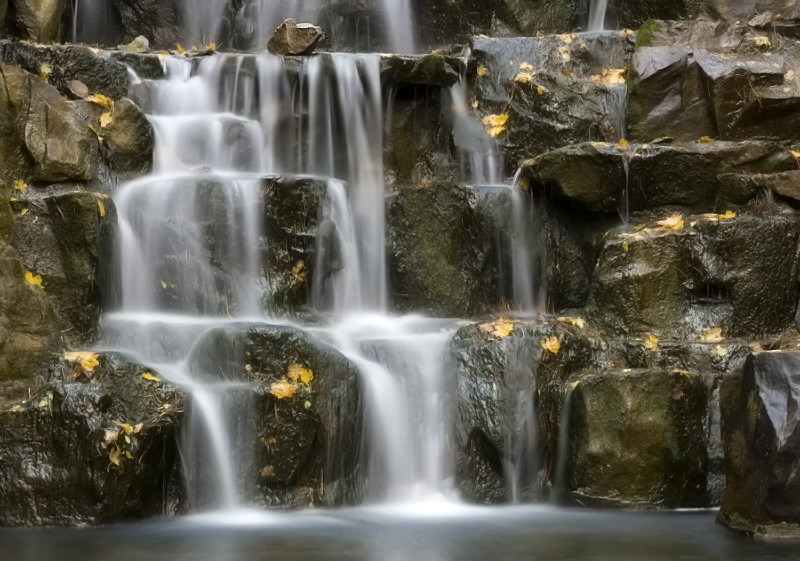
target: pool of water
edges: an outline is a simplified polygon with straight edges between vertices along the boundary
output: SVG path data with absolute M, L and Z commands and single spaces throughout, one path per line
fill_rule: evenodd
M 242 561 L 269 560 L 427 561 L 652 560 L 800 560 L 800 544 L 757 544 L 714 524 L 715 512 L 625 513 L 530 507 L 481 508 L 432 504 L 405 508 L 368 508 L 276 514 L 238 511 L 82 529 L 0 529 L 0 559 L 19 561 Z

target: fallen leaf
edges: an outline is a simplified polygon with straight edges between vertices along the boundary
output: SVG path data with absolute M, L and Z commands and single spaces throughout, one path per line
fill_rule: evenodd
M 727 348 L 722 345 L 718 345 L 712 350 L 712 354 L 716 355 L 721 357 L 726 355 L 727 353 Z
M 683 229 L 684 225 L 684 219 L 682 215 L 678 213 L 675 213 L 665 219 L 661 220 L 657 222 L 659 226 L 666 229 L 679 230 Z
M 80 365 L 83 370 L 88 373 L 92 373 L 94 369 L 99 363 L 98 361 L 99 355 L 91 352 L 79 352 L 68 352 L 64 353 L 64 359 L 71 363 Z
M 119 466 L 121 459 L 121 450 L 117 447 L 113 447 L 109 453 L 109 461 L 113 464 Z
M 299 364 L 294 363 L 289 365 L 287 373 L 287 378 L 295 382 L 300 381 L 305 384 L 310 383 L 314 376 L 312 370 L 305 368 Z
M 585 326 L 585 319 L 578 317 L 559 317 L 558 320 L 565 323 L 569 323 L 574 326 L 576 326 L 582 330 Z
M 525 72 L 533 72 L 534 68 L 533 67 L 530 63 L 526 62 L 523 62 L 519 64 L 519 68 Z
M 86 101 L 95 103 L 104 107 L 108 108 L 112 107 L 114 103 L 112 99 L 102 94 L 93 94 L 85 98 Z
M 477 73 L 479 76 L 483 76 L 487 74 L 488 73 L 488 69 L 487 68 L 483 66 L 479 66 L 477 69 Z
M 545 90 L 544 89 L 542 86 L 539 86 L 537 89 L 538 94 L 541 95 L 543 94 Z
M 30 284 L 37 286 L 41 289 L 43 289 L 42 281 L 42 277 L 39 275 L 35 275 L 31 272 L 26 272 L 25 277 L 26 281 Z
M 296 265 L 292 268 L 291 272 L 296 281 L 300 282 L 304 282 L 306 280 L 307 272 L 305 265 L 303 260 L 299 260 Z
M 28 211 L 28 209 L 26 208 L 24 209 L 22 209 L 19 216 L 24 216 Z
M 115 422 L 114 424 L 118 426 L 123 430 L 126 435 L 131 434 L 133 431 L 133 426 L 127 423 L 119 422 Z
M 509 118 L 509 115 L 504 113 L 505 114 L 494 114 L 486 116 L 483 120 L 483 124 L 487 127 L 497 127 L 504 126 L 507 122 Z
M 274 473 L 274 467 L 270 465 L 271 466 L 266 466 L 262 469 L 260 473 L 261 477 L 268 477 L 273 475 Z
M 180 43 L 176 43 L 176 47 L 179 53 L 181 54 L 185 54 L 186 52 L 185 50 Z
M 312 406 L 311 402 L 309 401 L 305 401 L 304 404 L 305 409 L 309 410 Z
M 160 280 L 162 288 L 165 289 L 167 288 L 167 284 L 166 282 L 162 280 L 161 282 Z
M 530 83 L 533 79 L 533 78 L 532 74 L 526 73 L 520 73 L 515 76 L 514 81 L 518 83 Z
M 629 245 L 627 241 L 623 241 L 622 246 L 622 248 L 624 252 L 628 252 L 629 248 Z
M 724 338 L 721 332 L 721 327 L 710 327 L 700 333 L 700 337 L 701 341 L 708 343 L 716 343 L 721 342 Z
M 626 150 L 628 147 L 628 142 L 625 138 L 621 138 L 618 145 L 622 150 Z
M 722 215 L 718 215 L 720 219 L 729 219 L 734 218 L 736 217 L 736 213 L 729 210 Z
M 557 337 L 553 336 L 545 339 L 541 342 L 541 346 L 546 350 L 553 354 L 557 354 L 560 349 L 560 344 Z
M 771 42 L 769 38 L 770 37 L 757 35 L 754 38 L 754 42 L 755 46 L 759 47 L 768 48 L 771 46 Z
M 624 73 L 626 69 L 622 68 L 620 69 L 603 69 L 600 74 L 591 75 L 590 80 L 596 83 L 607 85 L 620 85 L 625 83 Z
M 52 72 L 53 70 L 51 65 L 47 62 L 43 62 L 40 66 L 40 76 L 43 80 L 47 80 L 49 76 Z
M 216 44 L 212 42 L 207 47 L 209 50 L 214 51 L 216 50 Z
M 106 127 L 112 123 L 112 115 L 110 112 L 106 112 L 102 114 L 101 115 L 99 121 L 101 129 Z
M 161 382 L 161 380 L 160 379 L 149 372 L 144 372 L 141 377 L 145 380 L 155 382 Z
M 488 134 L 491 138 L 495 138 L 500 135 L 500 134 L 506 130 L 504 126 L 496 126 L 498 127 L 493 127 L 488 129 L 487 132 Z
M 647 350 L 653 351 L 653 352 L 657 350 L 659 340 L 656 336 L 651 334 L 645 342 L 645 346 Z
M 687 379 L 691 377 L 691 376 L 690 372 L 686 370 L 674 369 L 673 372 L 681 375 L 687 378 Z
M 140 433 L 143 427 L 143 423 L 139 423 L 134 426 L 134 431 L 133 429 L 134 434 L 136 434 Z
M 28 186 L 23 179 L 18 179 L 13 182 L 13 188 L 16 190 L 21 191 L 25 191 L 28 187 Z
M 272 383 L 271 388 L 271 394 L 275 395 L 278 399 L 291 398 L 295 393 L 297 388 L 292 384 L 287 381 L 283 380 L 281 381 Z
M 568 69 L 566 68 L 562 68 L 561 70 L 562 74 L 567 76 L 574 77 L 574 73 Z
M 709 136 L 703 136 L 699 138 L 698 141 L 704 143 L 712 142 L 713 139 Z
M 100 217 L 104 217 L 106 213 L 104 204 L 102 200 L 98 198 L 97 201 Z

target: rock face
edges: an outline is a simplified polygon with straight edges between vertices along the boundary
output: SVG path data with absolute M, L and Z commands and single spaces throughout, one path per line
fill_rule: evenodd
M 718 519 L 728 526 L 767 539 L 797 536 L 800 531 L 800 506 L 797 499 L 800 490 L 796 475 L 800 462 L 800 432 L 797 421 L 797 409 L 800 396 L 800 352 L 758 352 L 749 357 L 741 375 L 726 379 L 721 395 L 723 440 L 727 481 L 723 502 Z
M 279 55 L 308 55 L 312 54 L 323 35 L 320 27 L 307 23 L 299 23 L 295 20 L 290 18 L 284 21 L 276 30 L 268 42 L 268 48 L 271 53 Z
M 78 365 L 59 358 L 51 370 L 52 381 L 37 391 L 29 401 L 0 412 L 0 439 L 4 458 L 0 465 L 0 485 L 4 490 L 0 499 L 0 525 L 52 525 L 97 524 L 150 515 L 174 513 L 180 506 L 178 457 L 175 426 L 182 410 L 180 392 L 162 382 L 151 382 L 143 378 L 144 367 L 130 362 L 117 354 L 99 356 L 99 365 L 90 373 Z
M 14 30 L 17 37 L 41 43 L 58 41 L 61 36 L 61 19 L 67 5 L 65 0 L 11 0 L 8 4 L 8 14 L 9 22 Z

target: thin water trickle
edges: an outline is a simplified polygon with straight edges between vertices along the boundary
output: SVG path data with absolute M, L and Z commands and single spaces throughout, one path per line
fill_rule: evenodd
M 590 6 L 588 27 L 588 31 L 592 32 L 603 31 L 605 28 L 605 20 L 608 4 L 608 0 L 590 0 Z
M 568 486 L 569 434 L 573 395 L 572 387 L 566 393 L 559 417 L 559 434 L 557 446 L 557 451 L 550 502 L 555 505 L 565 502 Z

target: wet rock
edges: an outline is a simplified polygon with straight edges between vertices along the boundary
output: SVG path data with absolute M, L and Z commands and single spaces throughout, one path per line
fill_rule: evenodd
M 98 326 L 101 304 L 101 285 L 102 269 L 108 265 L 102 259 L 110 260 L 112 233 L 116 223 L 116 214 L 112 199 L 103 195 L 73 190 L 38 193 L 25 193 L 18 195 L 12 206 L 17 216 L 12 244 L 18 252 L 26 270 L 41 276 L 45 294 L 61 322 L 61 336 L 66 343 L 73 346 L 87 345 L 94 340 Z
M 387 209 L 389 277 L 394 308 L 406 312 L 422 312 L 439 317 L 464 317 L 490 310 L 496 298 L 498 282 L 490 236 L 491 220 L 481 209 L 480 195 L 477 189 L 436 182 L 430 182 L 421 186 L 400 189 L 392 198 Z
M 475 79 L 475 97 L 479 121 L 492 114 L 505 114 L 509 116 L 504 129 L 497 134 L 497 141 L 506 161 L 506 174 L 512 175 L 522 160 L 551 149 L 589 140 L 605 141 L 617 138 L 622 127 L 624 107 L 624 88 L 620 84 L 602 78 L 602 72 L 626 67 L 632 43 L 624 32 L 598 35 L 570 35 L 504 39 L 472 39 L 474 68 L 480 71 Z
M 122 51 L 134 53 L 147 53 L 150 49 L 149 40 L 141 34 L 129 43 L 124 45 L 119 45 L 117 48 Z
M 31 74 L 40 75 L 43 63 L 50 66 L 46 81 L 57 88 L 65 97 L 70 95 L 69 83 L 73 80 L 78 80 L 87 86 L 90 94 L 103 94 L 115 100 L 127 95 L 129 84 L 129 79 L 126 66 L 103 53 L 84 46 L 70 45 L 38 45 L 9 41 L 0 41 L 0 57 L 6 64 L 19 66 Z
M 420 56 L 414 55 L 381 55 L 381 76 L 395 86 L 408 85 L 416 85 L 432 87 L 450 87 L 459 80 L 464 70 L 464 63 L 456 57 L 429 54 Z
M 290 18 L 284 21 L 276 30 L 268 42 L 268 48 L 271 53 L 279 55 L 311 55 L 322 37 L 322 28 L 309 23 L 299 23 L 295 20 Z
M 743 216 L 727 219 L 710 216 L 686 216 L 685 226 L 677 230 L 650 225 L 641 230 L 612 237 L 605 241 L 595 272 L 589 307 L 593 316 L 609 333 L 688 337 L 714 326 L 721 327 L 724 336 L 750 336 L 783 332 L 791 326 L 798 299 L 798 287 L 796 279 L 798 237 L 800 224 L 793 214 L 768 216 Z
M 669 205 L 680 205 L 700 211 L 714 211 L 719 204 L 733 203 L 751 198 L 756 192 L 728 194 L 724 188 L 728 184 L 720 181 L 720 175 L 733 174 L 771 173 L 796 169 L 796 161 L 790 152 L 774 144 L 753 141 L 749 142 L 707 142 L 631 145 L 625 148 L 609 143 L 584 143 L 551 151 L 525 163 L 534 187 L 551 189 L 555 196 L 568 199 L 598 213 L 619 210 L 622 198 L 627 191 L 628 206 L 631 211 Z
M 164 68 L 158 54 L 140 53 L 136 53 L 120 51 L 112 51 L 107 54 L 111 59 L 118 61 L 132 68 L 140 79 L 155 80 L 160 79 L 165 77 Z
M 0 99 L 0 120 L 4 121 L 4 126 L 11 135 L 3 141 L 11 145 L 6 148 L 8 156 L 3 167 L 7 177 L 15 178 L 29 170 L 31 179 L 42 181 L 88 181 L 94 177 L 98 161 L 98 144 L 96 135 L 89 129 L 87 120 L 80 115 L 78 108 L 61 96 L 56 88 L 18 68 L 5 65 L 0 70 L 4 94 Z
M 232 329 L 221 329 L 207 337 L 202 353 L 194 358 L 192 368 L 217 377 L 222 370 L 229 376 L 253 384 L 248 412 L 242 417 L 237 439 L 245 443 L 243 457 L 239 459 L 239 479 L 255 492 L 256 504 L 277 508 L 287 508 L 317 505 L 339 506 L 358 502 L 364 485 L 365 465 L 361 450 L 363 422 L 363 394 L 356 367 L 335 350 L 301 330 L 289 327 L 263 325 L 249 326 L 244 324 Z M 289 369 L 293 364 L 309 371 L 303 374 Z M 297 376 L 306 376 L 307 383 Z
M 82 82 L 78 80 L 71 80 L 67 85 L 69 92 L 74 99 L 82 99 L 88 96 L 89 92 L 88 87 Z
M 607 507 L 650 508 L 702 507 L 707 505 L 706 472 L 708 460 L 705 424 L 707 416 L 708 390 L 701 377 L 654 370 L 607 371 L 584 377 L 572 392 L 570 402 L 569 455 L 567 477 L 570 500 L 585 506 Z
M 181 396 L 177 389 L 164 383 L 145 380 L 142 375 L 147 369 L 116 354 L 104 354 L 98 357 L 99 364 L 90 372 L 62 358 L 55 363 L 51 372 L 52 381 L 36 392 L 30 400 L 0 412 L 0 438 L 3 460 L 0 464 L 0 484 L 4 491 L 0 497 L 0 525 L 69 525 L 106 523 L 151 515 L 175 513 L 180 507 L 180 474 L 176 438 L 176 423 L 182 410 Z
M 479 325 L 470 325 L 459 330 L 452 340 L 447 362 L 457 382 L 455 410 L 456 426 L 456 481 L 463 498 L 471 502 L 492 503 L 540 499 L 547 494 L 547 486 L 554 476 L 556 460 L 563 382 L 575 373 L 583 371 L 593 363 L 592 345 L 578 327 L 559 325 L 538 325 L 525 322 L 513 322 L 513 330 L 507 337 L 499 338 L 483 331 Z M 558 342 L 557 354 L 544 349 L 542 343 L 553 336 Z
M 115 102 L 111 110 L 111 122 L 101 129 L 103 141 L 101 148 L 104 160 L 115 174 L 121 179 L 132 179 L 149 172 L 152 166 L 155 139 L 152 125 L 144 114 L 134 102 L 127 98 L 123 98 Z
M 133 41 L 136 37 L 145 36 L 153 48 L 174 48 L 175 43 L 182 40 L 185 32 L 181 25 L 183 13 L 184 2 L 180 0 L 113 0 L 114 5 L 119 12 L 123 31 L 123 41 Z
M 797 499 L 800 489 L 796 475 L 800 462 L 800 434 L 797 422 L 797 406 L 800 393 L 800 352 L 756 352 L 749 357 L 741 375 L 727 378 L 722 388 L 722 429 L 727 483 L 718 521 L 730 527 L 765 539 L 798 538 L 800 534 L 800 505 Z
M 67 5 L 65 0 L 40 1 L 36 0 L 10 0 L 8 8 L 8 23 L 12 27 L 15 37 L 41 43 L 58 41 L 61 37 L 61 24 L 62 16 Z

